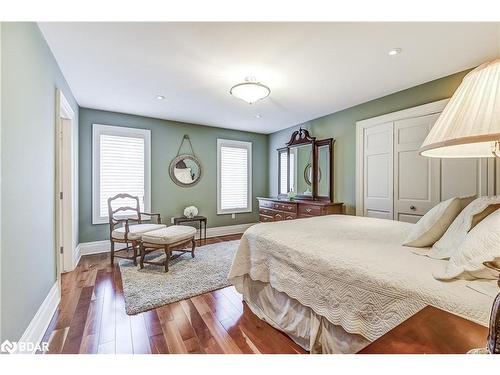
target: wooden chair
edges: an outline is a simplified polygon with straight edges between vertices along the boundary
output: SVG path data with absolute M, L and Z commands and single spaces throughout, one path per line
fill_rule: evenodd
M 152 213 L 140 212 L 139 198 L 125 193 L 120 193 L 108 199 L 108 209 L 110 232 L 111 251 L 110 253 L 111 263 L 113 266 L 115 257 L 125 259 L 133 260 L 135 266 L 137 264 L 137 258 L 139 255 L 139 242 L 143 233 L 167 227 L 162 224 L 160 214 Z M 124 206 L 113 209 L 112 202 L 118 199 L 130 199 L 135 201 L 135 207 Z M 117 213 L 125 211 L 134 211 L 133 217 L 121 218 L 117 217 Z M 124 249 L 117 250 L 115 255 L 115 243 L 124 243 L 127 245 Z M 156 217 L 156 224 L 152 223 L 143 223 L 142 215 L 151 217 L 147 221 L 152 221 Z M 125 251 L 127 255 L 120 255 Z M 132 256 L 128 255 L 132 250 Z M 129 223 L 136 223 L 132 225 Z

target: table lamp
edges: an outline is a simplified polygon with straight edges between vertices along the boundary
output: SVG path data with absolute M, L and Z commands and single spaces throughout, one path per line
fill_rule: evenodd
M 420 154 L 427 157 L 450 158 L 500 157 L 500 58 L 496 60 L 482 64 L 467 74 L 434 125 L 420 148 Z M 500 353 L 500 292 L 494 300 L 491 314 L 487 348 L 488 353 Z

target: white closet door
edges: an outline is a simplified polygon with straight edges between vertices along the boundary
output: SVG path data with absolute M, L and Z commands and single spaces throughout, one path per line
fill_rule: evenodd
M 415 222 L 440 201 L 440 160 L 426 157 L 419 155 L 419 148 L 440 114 L 434 114 L 397 121 L 394 124 L 394 219 L 409 222 Z
M 453 197 L 478 196 L 489 194 L 488 187 L 488 163 L 486 159 L 476 159 L 441 159 L 441 201 L 449 199 Z
M 364 216 L 388 219 L 393 219 L 393 123 L 391 122 L 364 129 L 363 141 L 364 153 L 363 151 L 364 207 Z

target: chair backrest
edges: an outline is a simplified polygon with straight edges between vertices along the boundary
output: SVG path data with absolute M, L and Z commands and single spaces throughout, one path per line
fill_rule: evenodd
M 139 198 L 126 193 L 121 193 L 109 198 L 108 199 L 108 210 L 109 222 L 112 228 L 116 223 L 117 219 L 115 219 L 114 215 L 119 212 L 124 211 L 124 212 L 129 211 L 134 211 L 136 216 L 135 218 L 140 224 L 141 220 L 140 209 Z M 113 209 L 113 206 L 112 202 L 118 199 L 126 199 L 135 201 L 135 207 L 127 206 L 123 206 Z

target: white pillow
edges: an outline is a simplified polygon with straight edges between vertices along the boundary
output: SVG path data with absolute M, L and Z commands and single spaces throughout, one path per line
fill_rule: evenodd
M 446 280 L 456 278 L 475 279 L 473 278 L 497 279 L 497 274 L 483 265 L 484 261 L 491 261 L 496 258 L 500 258 L 500 210 L 498 210 L 488 216 L 469 232 L 463 242 L 447 263 L 443 270 L 434 273 L 435 279 Z
M 435 206 L 429 211 L 413 226 L 404 243 L 403 246 L 420 247 L 430 247 L 441 238 L 453 221 L 458 216 L 462 209 L 462 203 L 460 198 L 452 198 L 442 202 Z
M 500 196 L 495 196 L 493 197 L 481 197 L 476 199 L 464 208 L 449 227 L 440 240 L 435 243 L 430 251 L 426 255 L 432 258 L 439 259 L 449 259 L 465 239 L 467 234 L 471 228 L 473 216 L 483 211 L 490 205 L 500 203 Z

